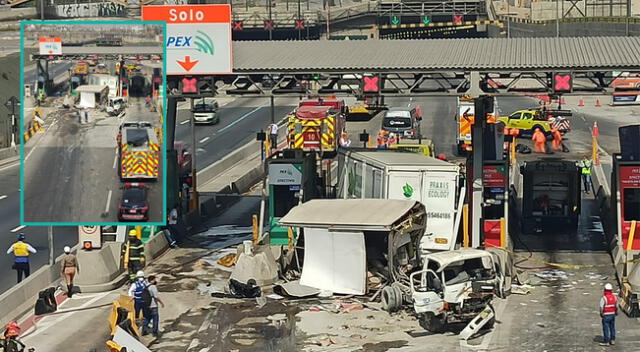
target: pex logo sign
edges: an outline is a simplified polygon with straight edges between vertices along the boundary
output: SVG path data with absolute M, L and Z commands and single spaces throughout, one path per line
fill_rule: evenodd
M 193 48 L 200 52 L 213 56 L 215 51 L 213 41 L 209 35 L 202 31 L 198 30 L 195 36 L 168 36 L 166 44 L 167 48 Z

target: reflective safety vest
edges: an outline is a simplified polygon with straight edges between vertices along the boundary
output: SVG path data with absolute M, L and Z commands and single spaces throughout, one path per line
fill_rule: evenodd
M 134 284 L 135 285 L 134 294 L 134 300 L 139 303 L 143 302 L 142 301 L 142 294 L 147 285 L 144 281 L 136 280 Z
M 29 253 L 28 248 L 28 244 L 20 241 L 13 244 L 13 251 L 15 258 L 15 262 L 24 262 L 22 263 L 28 262 Z
M 616 313 L 617 300 L 615 296 L 610 292 L 604 293 L 605 303 L 603 310 L 603 315 L 612 315 Z
M 142 241 L 135 239 L 137 240 L 131 241 L 130 239 L 129 244 L 129 260 L 132 261 L 140 261 L 143 256 L 144 258 L 144 245 Z
M 581 169 L 582 175 L 591 175 L 591 163 L 590 161 L 586 161 L 581 164 L 582 170 Z

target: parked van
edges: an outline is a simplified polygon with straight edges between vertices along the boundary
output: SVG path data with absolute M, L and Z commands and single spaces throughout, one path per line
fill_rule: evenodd
M 418 138 L 418 123 L 422 118 L 418 107 L 414 106 L 409 107 L 400 107 L 390 108 L 385 113 L 382 123 L 382 129 L 391 133 L 394 133 L 402 138 Z

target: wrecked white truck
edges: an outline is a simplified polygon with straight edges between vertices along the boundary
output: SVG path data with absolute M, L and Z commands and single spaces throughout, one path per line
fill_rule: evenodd
M 430 254 L 424 257 L 423 269 L 410 274 L 411 293 L 414 309 L 418 316 L 421 326 L 432 332 L 441 332 L 447 323 L 468 323 L 486 310 L 494 296 L 504 297 L 504 286 L 505 280 L 503 270 L 499 262 L 501 257 L 489 251 L 469 248 L 463 248 L 455 250 Z M 493 312 L 486 312 L 485 321 L 483 325 L 492 324 Z
M 335 293 L 361 295 L 381 291 L 383 298 L 390 297 L 394 300 L 385 308 L 390 311 L 396 310 L 402 303 L 404 298 L 409 302 L 409 274 L 423 266 L 420 251 L 420 241 L 424 232 L 426 217 L 424 205 L 416 201 L 376 199 L 353 199 L 337 200 L 318 199 L 309 201 L 295 207 L 278 222 L 282 226 L 302 228 L 304 253 L 300 284 Z
M 280 225 L 302 228 L 304 255 L 300 284 L 334 293 L 361 295 L 370 294 L 374 300 L 379 294 L 383 310 L 393 312 L 412 303 L 423 327 L 432 331 L 439 331 L 448 323 L 472 321 L 487 309 L 495 294 L 502 297 L 504 290 L 504 271 L 500 255 L 487 251 L 467 248 L 426 254 L 421 254 L 420 245 L 426 223 L 425 205 L 415 201 L 380 199 L 345 199 L 341 200 L 312 200 L 295 207 L 280 220 Z M 490 309 L 484 319 L 482 326 L 494 316 Z

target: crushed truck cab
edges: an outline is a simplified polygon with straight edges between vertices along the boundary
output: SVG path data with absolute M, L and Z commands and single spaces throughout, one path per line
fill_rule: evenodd
M 469 248 L 462 248 L 457 250 L 434 253 L 426 255 L 424 259 L 423 269 L 410 274 L 411 294 L 415 312 L 419 315 L 420 324 L 426 329 L 433 332 L 440 332 L 446 324 L 452 323 L 469 322 L 485 310 L 496 294 L 502 297 L 504 290 L 504 275 L 499 264 L 500 257 L 488 251 Z

